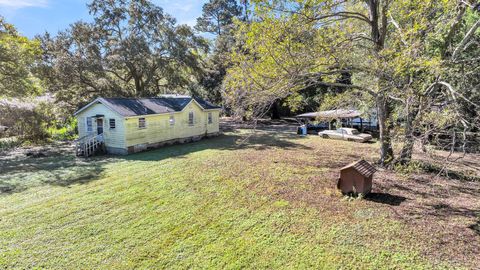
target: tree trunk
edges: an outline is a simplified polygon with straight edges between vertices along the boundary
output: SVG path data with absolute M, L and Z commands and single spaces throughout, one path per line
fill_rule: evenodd
M 398 163 L 404 165 L 408 164 L 411 160 L 412 156 L 414 143 L 413 136 L 410 134 L 405 136 L 404 144 L 402 148 L 398 159 L 395 163 Z
M 378 93 L 376 94 L 376 98 L 379 128 L 381 148 L 380 151 L 380 158 L 379 162 L 381 166 L 385 167 L 390 163 L 391 163 L 394 157 L 391 141 L 390 131 L 392 127 L 391 123 L 389 123 L 390 119 L 391 109 L 390 103 L 387 96 L 388 88 L 384 87 L 387 85 L 384 81 L 383 76 L 379 76 Z M 381 10 L 379 5 L 381 1 L 377 0 L 368 0 L 367 3 L 369 7 L 370 27 L 371 27 L 370 32 L 371 38 L 374 43 L 374 49 L 380 58 L 381 51 L 384 49 L 384 44 L 386 36 L 386 26 L 388 5 L 385 2 Z M 381 26 L 378 24 L 382 22 Z
M 244 14 L 243 21 L 246 22 L 248 21 L 248 0 L 243 0 L 242 3 L 243 1 L 244 9 Z
M 408 164 L 411 160 L 413 151 L 414 143 L 414 122 L 418 113 L 418 108 L 416 107 L 415 106 L 412 110 L 408 104 L 407 105 L 407 118 L 405 122 L 405 134 L 404 143 L 400 152 L 400 154 L 396 163 L 400 163 L 400 164 L 404 165 Z
M 277 102 L 276 100 L 272 106 L 271 111 L 271 119 L 280 119 L 280 108 L 278 100 Z
M 390 125 L 388 124 L 390 116 L 390 112 L 391 108 L 388 105 L 387 98 L 381 93 L 379 93 L 376 100 L 377 104 L 380 141 L 381 145 L 380 150 L 380 160 L 379 162 L 381 166 L 386 166 L 392 161 L 394 156 L 393 154 L 393 150 L 391 142 L 390 129 Z
M 136 97 L 143 97 L 144 93 L 143 90 L 144 90 L 141 82 L 141 78 L 140 77 L 135 75 L 134 77 L 135 89 L 136 93 Z

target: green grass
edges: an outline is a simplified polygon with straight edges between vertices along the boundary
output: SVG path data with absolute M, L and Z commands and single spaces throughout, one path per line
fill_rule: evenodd
M 315 137 L 301 138 L 260 133 L 245 141 L 245 132 L 226 135 L 190 144 L 173 146 L 121 158 L 97 158 L 87 162 L 77 161 L 71 157 L 47 158 L 30 169 L 18 169 L 10 163 L 0 175 L 0 182 L 12 187 L 0 197 L 0 268 L 100 268 L 119 269 L 144 268 L 215 268 L 238 269 L 242 268 L 405 269 L 434 268 L 432 264 L 420 255 L 413 231 L 387 216 L 383 209 L 362 200 L 345 200 L 335 190 L 335 173 L 339 166 L 358 157 L 374 158 L 376 146 L 324 140 Z

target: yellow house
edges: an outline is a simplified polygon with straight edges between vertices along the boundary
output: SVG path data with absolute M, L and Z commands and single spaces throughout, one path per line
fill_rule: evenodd
M 150 98 L 98 98 L 74 113 L 78 121 L 79 140 L 77 142 L 77 155 L 89 156 L 102 149 L 111 154 L 128 154 L 162 146 L 166 144 L 181 143 L 200 139 L 204 137 L 217 135 L 219 131 L 219 118 L 220 108 L 202 99 L 176 95 L 165 95 L 160 97 Z

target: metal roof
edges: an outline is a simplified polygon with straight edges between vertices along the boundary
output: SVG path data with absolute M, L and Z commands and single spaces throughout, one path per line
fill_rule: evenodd
M 107 107 L 124 117 L 144 115 L 158 114 L 182 111 L 192 100 L 196 101 L 204 110 L 217 109 L 221 108 L 199 98 L 194 98 L 187 96 L 165 95 L 165 96 L 150 98 L 98 98 L 89 104 L 85 106 L 76 112 L 75 115 L 86 109 L 92 105 L 98 102 L 103 104 Z
M 377 171 L 375 167 L 368 162 L 362 159 L 362 160 L 357 161 L 345 166 L 339 170 L 344 170 L 349 168 L 353 168 L 354 169 L 361 174 L 366 177 L 370 177 L 371 176 Z
M 200 104 L 200 106 L 204 108 L 205 110 L 216 109 L 221 109 L 221 107 L 213 104 L 205 100 L 198 98 L 194 97 L 196 98 L 193 98 L 196 102 Z
M 356 118 L 360 116 L 362 114 L 356 110 L 336 109 L 338 110 L 333 110 L 314 112 L 307 113 L 301 114 L 296 116 L 296 118 L 311 118 L 328 119 L 349 118 Z

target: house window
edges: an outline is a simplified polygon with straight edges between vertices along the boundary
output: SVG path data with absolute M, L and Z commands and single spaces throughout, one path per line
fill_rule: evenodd
M 145 118 L 139 118 L 138 121 L 138 126 L 140 129 L 145 128 L 146 128 L 146 122 Z
M 208 114 L 208 124 L 212 124 L 213 123 L 212 114 L 210 111 Z
M 173 115 L 171 115 L 169 119 L 170 126 L 173 126 L 175 123 L 175 119 Z
M 93 132 L 93 128 L 92 119 L 91 117 L 86 117 L 86 120 L 87 132 Z
M 114 129 L 115 127 L 115 119 L 110 118 L 108 121 L 108 122 L 110 125 L 110 129 Z
M 192 126 L 193 124 L 194 126 L 194 114 L 193 112 L 189 112 L 188 124 Z

